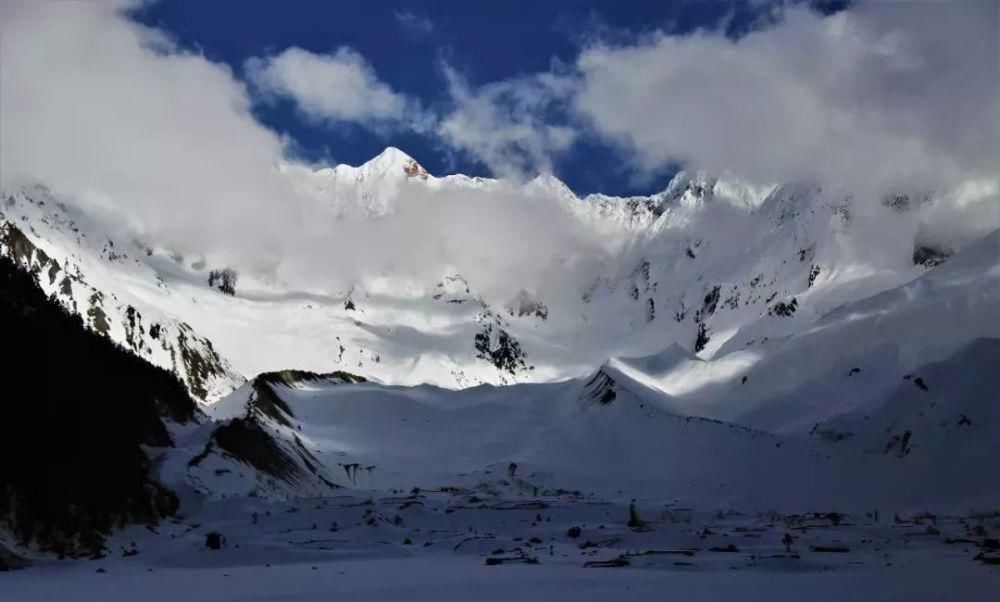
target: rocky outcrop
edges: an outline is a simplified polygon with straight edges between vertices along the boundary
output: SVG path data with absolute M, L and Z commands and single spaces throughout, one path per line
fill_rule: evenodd
M 39 248 L 23 231 L 8 220 L 0 223 L 0 256 L 9 258 L 21 269 L 36 276 L 39 285 L 68 311 L 80 316 L 87 327 L 121 345 L 150 362 L 174 372 L 198 401 L 207 402 L 218 398 L 239 386 L 244 380 L 214 348 L 210 340 L 198 334 L 186 323 L 164 316 L 151 319 L 131 304 L 119 302 L 115 295 L 92 286 L 79 267 L 69 262 L 62 264 Z

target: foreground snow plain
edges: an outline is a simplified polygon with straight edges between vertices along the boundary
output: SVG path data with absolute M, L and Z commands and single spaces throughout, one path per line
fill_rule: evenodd
M 511 600 L 605 600 L 615 597 L 631 600 L 991 600 L 1000 587 L 1000 568 L 975 560 L 981 549 L 969 539 L 978 527 L 997 529 L 999 517 L 853 516 L 706 513 L 655 502 L 637 502 L 634 511 L 640 521 L 629 528 L 630 505 L 570 494 L 525 497 L 508 494 L 495 498 L 481 492 L 452 490 L 390 495 L 355 492 L 324 499 L 269 503 L 246 499 L 209 502 L 188 518 L 160 525 L 155 531 L 133 527 L 113 538 L 110 556 L 93 561 L 46 561 L 31 569 L 5 574 L 0 581 L 2 598 L 21 601 L 78 600 L 222 601 L 227 600 Z M 222 550 L 206 550 L 205 535 L 212 529 L 226 535 Z

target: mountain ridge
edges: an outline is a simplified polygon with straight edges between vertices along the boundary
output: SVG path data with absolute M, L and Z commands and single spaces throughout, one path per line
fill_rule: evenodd
M 895 202 L 882 211 L 899 232 L 885 256 L 859 256 L 852 249 L 864 232 L 853 221 L 856 201 L 801 184 L 756 188 L 738 181 L 682 172 L 658 195 L 622 199 L 598 194 L 579 198 L 553 176 L 545 174 L 523 184 L 457 175 L 437 179 L 401 150 L 391 147 L 361 166 L 339 166 L 310 172 L 310 178 L 326 178 L 371 220 L 389 219 L 412 185 L 435 195 L 439 191 L 505 189 L 551 205 L 585 232 L 614 241 L 615 250 L 558 303 L 544 291 L 515 283 L 504 295 L 485 298 L 474 274 L 460 274 L 445 266 L 438 280 L 399 288 L 390 281 L 357 282 L 347 290 L 310 294 L 284 289 L 236 266 L 222 267 L 136 242 L 123 242 L 42 187 L 18 188 L 5 194 L 4 220 L 22 236 L 1 246 L 4 253 L 17 255 L 26 269 L 52 271 L 46 285 L 97 328 L 113 329 L 113 337 L 157 363 L 177 371 L 198 399 L 214 401 L 256 374 L 290 366 L 322 372 L 343 368 L 394 384 L 432 383 L 451 387 L 560 379 L 583 374 L 613 357 L 652 355 L 674 343 L 704 359 L 746 350 L 765 341 L 802 332 L 834 308 L 894 288 L 920 275 L 928 267 L 917 261 L 922 203 Z M 225 296 L 204 291 L 216 273 L 229 273 Z M 462 290 L 446 292 L 437 285 L 460 281 Z M 62 277 L 62 261 L 80 273 Z M 158 342 L 149 335 L 173 323 Z M 47 249 L 43 256 L 20 248 Z M 261 341 L 274 350 L 262 355 Z M 73 278 L 88 280 L 72 289 Z M 327 218 L 336 226 L 336 211 Z

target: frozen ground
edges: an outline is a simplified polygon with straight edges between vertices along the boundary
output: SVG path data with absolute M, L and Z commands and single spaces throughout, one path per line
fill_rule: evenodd
M 439 491 L 381 495 L 355 491 L 324 499 L 269 504 L 248 498 L 209 502 L 186 518 L 151 529 L 133 527 L 113 538 L 108 557 L 87 561 L 44 561 L 29 569 L 0 576 L 0 600 L 78 600 L 218 601 L 227 600 L 491 600 L 530 599 L 605 600 L 617 597 L 628 600 L 993 600 L 1000 589 L 1000 568 L 977 558 L 998 558 L 987 535 L 1000 532 L 1000 516 L 954 517 L 923 515 L 783 515 L 698 512 L 656 502 L 638 502 L 630 527 L 630 502 L 614 502 L 568 493 L 535 497 L 515 495 L 498 480 L 497 489 Z M 206 533 L 216 530 L 226 538 L 222 550 L 206 549 Z

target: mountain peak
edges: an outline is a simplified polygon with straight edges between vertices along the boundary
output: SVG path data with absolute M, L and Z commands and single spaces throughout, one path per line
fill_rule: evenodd
M 409 177 L 417 177 L 424 178 L 428 176 L 428 172 L 414 159 L 398 148 L 389 146 L 378 155 L 359 167 L 366 172 L 382 174 L 397 174 Z
M 756 185 L 741 179 L 727 172 L 719 176 L 703 171 L 680 171 L 672 179 L 662 194 L 668 199 L 679 201 L 683 205 L 697 205 L 707 200 L 719 199 L 739 208 L 750 210 L 758 208 L 777 186 L 771 185 Z
M 567 185 L 550 172 L 544 172 L 538 174 L 535 178 L 526 183 L 527 190 L 544 194 L 551 194 L 561 198 L 576 200 L 577 197 Z

